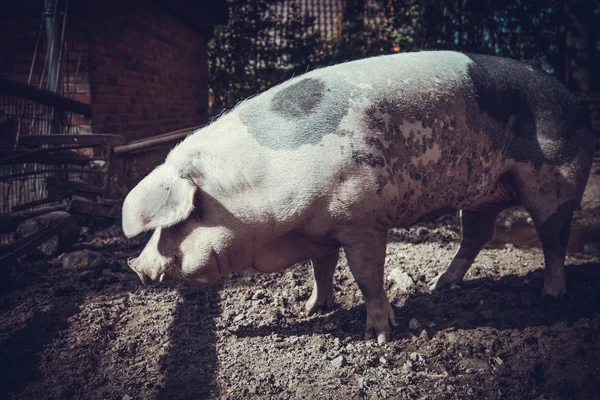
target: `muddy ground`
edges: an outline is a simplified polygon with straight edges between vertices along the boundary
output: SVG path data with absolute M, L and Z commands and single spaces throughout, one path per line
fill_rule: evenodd
M 0 297 L 0 399 L 202 399 L 206 398 L 249 399 L 255 398 L 332 399 L 600 399 L 600 256 L 597 237 L 590 239 L 590 228 L 600 228 L 600 175 L 595 166 L 578 221 L 583 233 L 567 261 L 568 296 L 559 302 L 541 297 L 543 259 L 539 248 L 517 248 L 530 240 L 524 211 L 511 211 L 498 222 L 500 226 L 526 227 L 511 237 L 516 246 L 499 242 L 481 252 L 461 286 L 431 294 L 426 283 L 446 267 L 458 245 L 457 217 L 446 216 L 434 223 L 391 233 L 386 264 L 387 290 L 399 323 L 391 343 L 380 345 L 362 339 L 366 307 L 344 259 L 335 272 L 336 309 L 325 314 L 307 317 L 302 312 L 312 284 L 308 265 L 302 265 L 271 276 L 246 271 L 211 287 L 143 287 L 135 274 L 126 267 L 126 259 L 139 251 L 143 239 L 125 241 L 118 227 L 92 223 L 73 250 L 87 249 L 104 253 L 104 260 L 95 269 L 83 265 L 62 267 L 62 258 L 20 261 L 11 274 L 13 289 Z M 413 282 L 406 290 L 391 277 L 407 274 Z

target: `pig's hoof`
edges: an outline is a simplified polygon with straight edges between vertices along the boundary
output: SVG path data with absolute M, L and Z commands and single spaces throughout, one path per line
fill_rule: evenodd
M 393 309 L 390 304 L 387 314 L 387 318 L 384 317 L 379 320 L 375 321 L 371 320 L 368 314 L 365 335 L 365 340 L 370 340 L 376 337 L 378 344 L 387 343 L 391 338 L 391 326 L 397 326 Z
M 566 285 L 564 280 L 558 280 L 545 282 L 544 286 L 541 292 L 542 296 L 548 295 L 557 298 L 563 297 L 566 293 Z
M 430 291 L 436 291 L 448 287 L 452 286 L 451 285 L 459 283 L 460 280 L 449 277 L 446 272 L 441 273 L 431 280 L 429 287 Z
M 311 296 L 305 305 L 305 310 L 307 315 L 309 316 L 316 313 L 320 311 L 324 311 L 332 308 L 334 304 L 334 299 L 333 294 L 328 295 L 324 296 L 317 296 L 314 291 Z

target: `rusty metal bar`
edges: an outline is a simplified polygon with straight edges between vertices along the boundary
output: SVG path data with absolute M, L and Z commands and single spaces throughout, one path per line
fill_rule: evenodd
M 69 134 L 67 135 L 31 135 L 21 136 L 19 139 L 19 144 L 28 147 L 38 147 L 44 145 L 61 146 L 70 145 L 74 145 L 90 147 L 99 147 L 107 145 L 122 145 L 125 141 L 122 136 L 110 134 Z
M 54 149 L 41 149 L 30 151 L 0 151 L 0 165 L 6 165 L 26 163 L 49 164 L 68 164 L 87 165 L 90 161 L 97 160 L 104 160 L 100 157 L 89 157 L 70 151 L 62 151 L 63 147 L 57 154 L 47 154 L 58 150 Z M 83 148 L 89 146 L 81 146 Z
M 114 155 L 118 156 L 123 155 L 151 150 L 153 147 L 180 141 L 201 127 L 200 126 L 183 129 L 141 140 L 130 143 L 126 145 L 118 146 L 114 147 Z
M 25 84 L 8 80 L 4 78 L 0 78 L 0 94 L 12 96 L 34 101 L 38 103 L 74 112 L 85 116 L 89 118 L 92 116 L 92 108 L 90 104 L 83 103 L 64 96 L 59 95 L 48 90 L 38 88 Z

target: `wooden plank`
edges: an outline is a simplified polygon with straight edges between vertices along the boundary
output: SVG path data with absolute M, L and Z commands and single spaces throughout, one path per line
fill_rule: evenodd
M 36 210 L 15 212 L 10 213 L 0 214 L 0 233 L 7 233 L 15 231 L 19 224 L 27 219 L 31 218 L 47 213 L 55 211 L 65 211 L 66 207 L 65 205 L 60 205 Z
M 50 196 L 41 199 L 22 204 L 16 205 L 17 206 L 12 206 L 12 211 L 14 212 L 21 211 L 36 207 L 50 203 L 59 201 L 64 199 L 66 197 L 64 196 Z
M 72 151 L 62 151 L 55 154 L 51 154 L 46 152 L 15 150 L 0 150 L 0 165 L 9 165 L 27 163 L 32 163 L 52 165 L 70 164 L 79 165 L 88 165 L 93 160 L 102 160 L 105 158 L 99 157 L 88 157 Z
M 114 148 L 114 155 L 116 156 L 145 151 L 149 151 L 155 148 L 155 147 L 167 144 L 171 144 L 182 140 L 195 131 L 201 128 L 201 126 L 197 126 L 179 130 L 156 136 L 132 142 L 122 146 L 118 146 Z
M 46 178 L 46 183 L 47 185 L 57 189 L 63 189 L 68 191 L 76 195 L 79 195 L 79 193 L 89 194 L 93 194 L 95 195 L 104 193 L 104 188 L 102 187 L 80 182 L 69 181 L 62 179 L 55 178 L 51 176 Z
M 19 138 L 19 144 L 20 144 L 26 147 L 38 147 L 42 145 L 50 145 L 54 146 L 63 145 L 77 145 L 93 147 L 113 146 L 125 144 L 125 140 L 122 136 L 109 134 L 80 134 L 76 135 L 64 134 L 54 134 L 52 135 L 24 135 Z
M 28 100 L 34 101 L 38 103 L 48 105 L 59 109 L 68 110 L 85 116 L 89 118 L 92 116 L 92 108 L 90 104 L 83 103 L 47 90 L 38 88 L 25 84 L 8 80 L 4 78 L 0 78 L 0 94 L 17 97 Z
M 95 200 L 99 194 L 96 193 L 86 192 L 65 188 L 56 187 L 49 185 L 47 187 L 48 194 L 51 196 L 66 196 L 64 197 L 78 196 L 87 198 Z
M 100 196 L 97 200 L 98 203 L 108 205 L 121 207 L 123 202 L 123 199 L 112 199 L 101 197 Z
M 8 245 L 0 246 L 0 268 L 8 268 L 11 263 L 32 249 L 47 241 L 58 232 L 66 227 L 70 221 L 70 219 L 66 218 L 49 225 L 45 228 L 31 235 L 21 239 Z
M 14 179 L 35 175 L 47 173 L 70 173 L 68 172 L 79 173 L 91 174 L 102 175 L 106 173 L 102 170 L 87 168 L 46 168 L 33 171 L 30 171 L 2 176 L 0 176 L 0 181 L 4 181 Z
M 99 216 L 108 218 L 119 219 L 121 218 L 121 207 L 112 205 L 96 203 L 77 199 L 73 199 L 70 203 L 70 205 L 67 211 L 73 214 L 82 214 L 86 215 Z

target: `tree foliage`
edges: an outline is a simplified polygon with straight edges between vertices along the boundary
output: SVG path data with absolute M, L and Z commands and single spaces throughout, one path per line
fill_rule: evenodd
M 592 9 L 590 40 L 600 39 L 600 0 L 506 0 L 502 2 L 490 0 L 397 0 L 347 1 L 354 9 L 342 14 L 340 34 L 328 39 L 314 29 L 314 19 L 300 13 L 298 7 L 294 7 L 285 15 L 277 11 L 278 5 L 295 4 L 297 0 L 230 0 L 230 17 L 227 26 L 218 27 L 211 45 L 211 84 L 216 107 L 230 107 L 240 100 L 259 92 L 296 74 L 318 67 L 361 58 L 401 51 L 414 51 L 430 49 L 444 49 L 500 55 L 524 61 L 541 68 L 563 80 L 565 76 L 567 50 L 565 37 L 569 28 L 568 2 L 578 2 Z M 596 41 L 594 63 L 598 68 L 600 47 Z M 356 12 L 356 4 L 366 8 L 364 12 Z M 277 41 L 272 32 L 279 32 Z
M 304 72 L 315 56 L 319 43 L 320 33 L 314 30 L 314 20 L 307 16 L 301 16 L 294 3 L 283 13 L 282 9 L 288 2 L 277 0 L 230 0 L 228 25 L 216 26 L 214 37 L 209 46 L 210 74 L 211 90 L 215 105 L 219 108 L 229 108 L 241 100 L 266 89 L 288 78 L 293 74 Z

